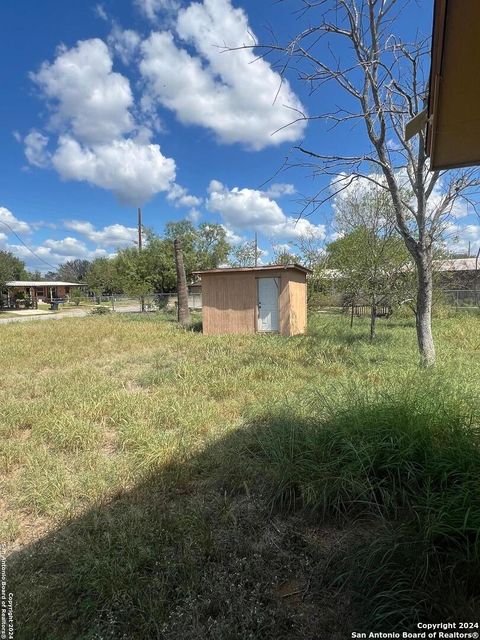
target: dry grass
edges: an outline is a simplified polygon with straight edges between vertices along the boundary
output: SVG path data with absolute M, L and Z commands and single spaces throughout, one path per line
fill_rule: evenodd
M 381 324 L 378 344 L 371 346 L 367 340 L 367 323 L 358 322 L 352 333 L 345 318 L 324 314 L 312 323 L 310 335 L 302 337 L 248 336 L 207 337 L 197 332 L 181 330 L 166 314 L 71 318 L 50 323 L 5 324 L 0 332 L 1 447 L 0 467 L 1 511 L 0 538 L 9 545 L 14 570 L 19 638 L 310 638 L 315 628 L 319 638 L 341 638 L 352 620 L 344 613 L 339 621 L 339 608 L 350 610 L 347 593 L 333 603 L 331 594 L 316 588 L 311 573 L 320 569 L 333 545 L 343 545 L 350 533 L 321 528 L 292 516 L 270 516 L 264 494 L 267 477 L 243 451 L 249 437 L 246 423 L 266 407 L 299 402 L 319 391 L 338 388 L 343 394 L 349 386 L 390 389 L 420 381 L 412 322 L 405 320 Z M 441 364 L 435 376 L 454 378 L 459 387 L 471 386 L 480 377 L 478 316 L 439 320 L 436 327 Z

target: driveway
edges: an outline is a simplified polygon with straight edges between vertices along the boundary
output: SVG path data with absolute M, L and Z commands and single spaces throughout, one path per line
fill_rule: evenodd
M 0 324 L 5 324 L 13 322 L 37 321 L 56 320 L 72 317 L 84 317 L 89 315 L 90 311 L 84 311 L 80 310 L 76 311 L 66 311 L 54 312 L 42 311 L 34 314 L 31 310 L 27 310 L 31 312 L 26 315 L 20 315 L 13 317 L 1 318 L 0 314 Z M 114 311 L 116 313 L 126 313 L 139 312 L 139 305 L 133 305 L 131 306 L 120 307 Z M 23 311 L 18 313 L 23 314 Z

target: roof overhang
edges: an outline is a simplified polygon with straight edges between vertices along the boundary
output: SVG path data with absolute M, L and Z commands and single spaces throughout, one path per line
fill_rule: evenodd
M 9 281 L 4 284 L 8 287 L 46 287 L 67 286 L 69 287 L 82 286 L 81 284 L 77 283 L 66 282 L 60 281 Z
M 446 169 L 480 164 L 480 84 L 478 80 L 480 65 L 480 0 L 435 0 L 433 28 L 426 148 L 432 170 Z
M 296 270 L 306 274 L 313 273 L 310 269 L 295 263 L 284 265 L 273 265 L 253 267 L 238 267 L 210 269 L 211 270 L 194 271 L 193 275 L 223 274 L 245 272 L 257 272 L 291 270 Z

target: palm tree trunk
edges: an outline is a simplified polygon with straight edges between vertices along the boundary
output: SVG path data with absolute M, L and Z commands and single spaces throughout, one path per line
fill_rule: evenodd
M 188 293 L 181 242 L 177 237 L 174 241 L 175 261 L 176 265 L 177 283 L 177 299 L 178 321 L 183 327 L 189 323 L 189 318 Z

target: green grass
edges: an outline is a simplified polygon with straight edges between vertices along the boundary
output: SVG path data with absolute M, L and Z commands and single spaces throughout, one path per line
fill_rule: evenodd
M 258 439 L 256 455 L 272 475 L 272 505 L 282 512 L 301 509 L 321 521 L 328 519 L 342 523 L 370 523 L 372 536 L 366 546 L 364 538 L 342 558 L 344 569 L 339 575 L 338 564 L 333 567 L 332 580 L 357 587 L 357 601 L 362 602 L 370 627 L 403 629 L 414 620 L 477 619 L 480 612 L 480 405 L 477 383 L 461 390 L 434 374 L 398 390 L 385 390 L 380 394 L 352 389 L 343 397 L 313 395 L 303 407 L 280 408 L 257 419 Z
M 479 316 L 437 319 L 434 327 L 440 364 L 434 373 L 418 370 L 413 324 L 408 319 L 380 322 L 378 343 L 369 345 L 367 321 L 358 320 L 352 332 L 345 317 L 321 313 L 311 324 L 309 335 L 289 338 L 274 336 L 207 337 L 195 330 L 182 331 L 167 314 L 115 315 L 4 325 L 0 337 L 2 407 L 0 474 L 2 502 L 0 537 L 9 544 L 9 583 L 14 592 L 18 638 L 276 638 L 345 637 L 366 617 L 355 585 L 367 575 L 373 584 L 370 597 L 381 595 L 373 618 L 394 622 L 386 613 L 392 598 L 415 579 L 419 594 L 432 575 L 442 578 L 432 599 L 401 599 L 405 621 L 421 614 L 435 615 L 435 603 L 448 585 L 451 590 L 450 606 L 473 607 L 471 569 L 477 567 L 477 540 L 471 532 L 478 523 L 477 399 L 480 374 Z M 440 575 L 428 565 L 408 561 L 412 554 L 442 566 Z M 359 534 L 375 544 L 363 545 L 363 557 L 356 549 Z M 467 568 L 463 582 L 456 577 Z

